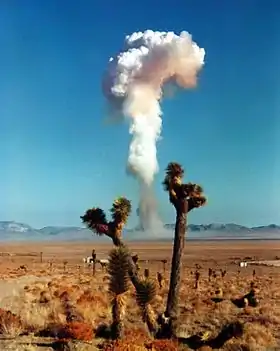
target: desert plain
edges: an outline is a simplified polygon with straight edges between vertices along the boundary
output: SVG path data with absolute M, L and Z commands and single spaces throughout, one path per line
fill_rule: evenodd
M 148 350 L 163 351 L 200 349 L 189 346 L 183 346 L 174 341 L 159 340 L 153 341 L 148 334 L 135 301 L 135 293 L 132 285 L 127 297 L 125 321 L 125 340 L 118 342 L 113 342 L 97 335 L 96 331 L 101 324 L 110 325 L 112 320 L 107 271 L 97 263 L 94 276 L 91 265 L 83 264 L 83 258 L 91 255 L 92 248 L 96 250 L 97 259 L 107 259 L 112 246 L 111 242 L 101 243 L 95 242 L 44 242 L 0 243 L 0 270 L 1 274 L 0 287 L 0 350 L 43 350 L 94 350 L 117 351 L 132 350 L 143 351 Z M 280 256 L 280 241 L 251 240 L 235 241 L 186 241 L 182 265 L 182 279 L 180 295 L 180 327 L 177 333 L 182 337 L 187 338 L 193 335 L 206 335 L 214 338 L 227 323 L 240 322 L 244 327 L 243 335 L 229 340 L 218 350 L 237 351 L 251 351 L 280 350 L 280 267 L 260 265 L 250 262 L 254 261 L 277 260 Z M 172 242 L 129 242 L 128 245 L 131 252 L 139 256 L 140 275 L 144 275 L 144 269 L 149 269 L 151 279 L 157 281 L 157 294 L 153 307 L 156 312 L 163 312 L 167 298 L 172 252 Z M 256 287 L 258 303 L 256 307 L 248 306 L 238 307 L 232 302 L 250 291 L 252 284 Z M 70 301 L 71 305 L 80 317 L 80 322 L 73 326 L 74 330 L 67 329 L 65 336 L 63 329 L 68 322 L 65 310 L 65 300 Z M 158 285 L 157 276 L 160 272 L 163 277 L 162 287 Z M 212 302 L 218 290 L 221 298 L 220 302 Z M 239 261 L 248 261 L 248 267 L 239 267 Z M 199 272 L 198 286 L 195 286 L 195 272 Z M 215 273 L 209 278 L 209 267 Z M 163 260 L 167 260 L 165 270 Z M 200 350 L 213 350 L 205 347 Z M 60 344 L 57 340 L 64 340 Z

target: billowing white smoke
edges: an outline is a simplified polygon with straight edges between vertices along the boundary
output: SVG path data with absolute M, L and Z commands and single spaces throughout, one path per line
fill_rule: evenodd
M 151 185 L 158 168 L 156 144 L 161 132 L 162 123 L 160 102 L 164 85 L 171 82 L 182 88 L 191 88 L 196 85 L 197 75 L 204 63 L 205 51 L 194 43 L 190 34 L 186 32 L 177 35 L 172 32 L 155 32 L 148 30 L 143 33 L 138 32 L 126 37 L 124 49 L 114 58 L 110 59 L 108 67 L 103 83 L 103 90 L 112 107 L 119 112 L 129 120 L 132 138 L 129 149 L 128 164 L 128 170 L 137 177 L 146 191 Z

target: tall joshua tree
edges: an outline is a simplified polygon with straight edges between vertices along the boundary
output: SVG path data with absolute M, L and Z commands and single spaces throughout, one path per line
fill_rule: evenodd
M 180 164 L 173 162 L 167 165 L 165 178 L 163 182 L 164 190 L 169 191 L 169 199 L 176 211 L 176 216 L 175 235 L 174 240 L 172 261 L 169 290 L 165 315 L 169 321 L 168 327 L 166 332 L 167 336 L 171 337 L 176 335 L 177 321 L 179 312 L 178 309 L 178 302 L 180 283 L 181 261 L 184 247 L 187 224 L 187 216 L 189 212 L 206 204 L 206 199 L 203 193 L 202 187 L 196 184 L 190 183 L 183 184 L 182 182 L 184 174 L 184 170 Z

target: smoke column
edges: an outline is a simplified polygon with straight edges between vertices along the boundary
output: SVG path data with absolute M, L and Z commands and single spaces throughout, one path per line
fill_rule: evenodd
M 172 32 L 155 32 L 147 29 L 144 33 L 137 32 L 125 37 L 124 49 L 115 58 L 110 58 L 108 66 L 103 82 L 103 90 L 113 112 L 127 118 L 129 122 L 129 132 L 132 136 L 128 156 L 127 171 L 137 177 L 140 183 L 141 191 L 139 210 L 140 219 L 145 222 L 155 222 L 156 214 L 155 202 L 151 194 L 151 187 L 155 175 L 158 171 L 157 152 L 157 142 L 161 134 L 162 122 L 162 112 L 160 104 L 163 94 L 164 85 L 170 83 L 184 89 L 196 87 L 197 75 L 204 63 L 205 50 L 192 41 L 191 35 L 184 31 L 177 35 Z

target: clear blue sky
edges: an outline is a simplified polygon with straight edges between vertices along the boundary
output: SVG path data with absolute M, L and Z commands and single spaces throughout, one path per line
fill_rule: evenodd
M 0 178 L 0 220 L 16 220 L 38 227 L 49 225 L 80 225 L 79 217 L 89 206 L 98 205 L 108 209 L 114 197 L 125 194 L 137 209 L 138 189 L 136 181 L 125 174 L 125 167 L 129 138 L 127 125 L 107 125 L 104 121 L 106 109 L 100 86 L 101 77 L 109 58 L 120 49 L 125 35 L 144 29 L 180 31 L 186 30 L 192 33 L 195 41 L 206 50 L 206 64 L 201 75 L 198 89 L 190 92 L 185 91 L 164 102 L 163 137 L 158 146 L 159 163 L 161 170 L 157 177 L 155 186 L 161 214 L 165 222 L 174 222 L 174 212 L 161 188 L 164 168 L 171 159 L 185 165 L 188 180 L 202 183 L 209 198 L 208 206 L 193 213 L 190 219 L 192 223 L 233 222 L 248 225 L 280 223 L 280 63 L 280 2 L 276 0 L 143 0 L 139 2 L 128 0 L 85 0 L 81 1 L 61 0 L 40 1 L 36 0 L 2 0 L 0 4 L 0 152 L 1 161 Z M 129 224 L 134 225 L 137 219 L 134 212 Z

